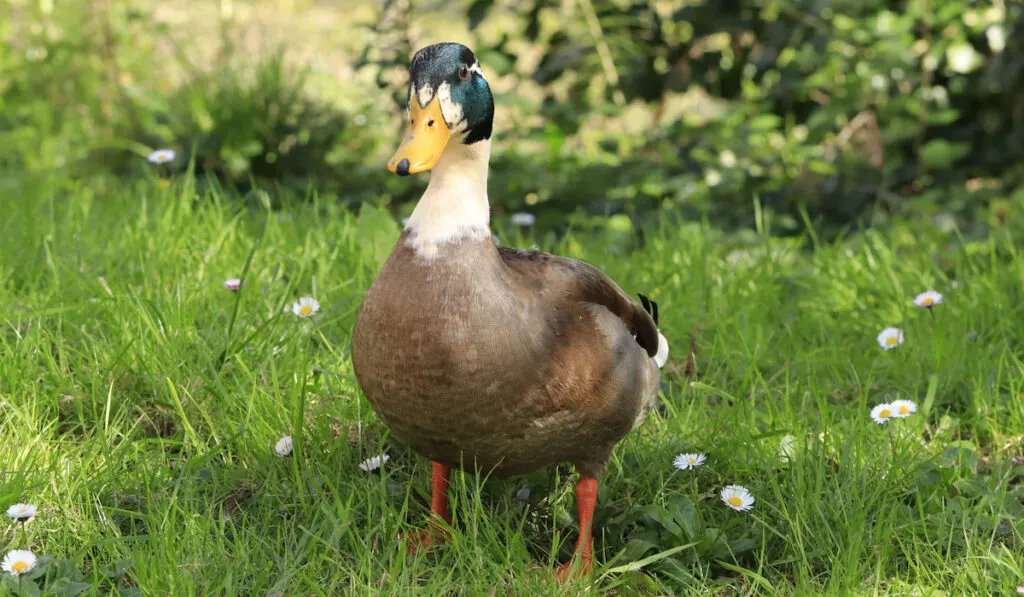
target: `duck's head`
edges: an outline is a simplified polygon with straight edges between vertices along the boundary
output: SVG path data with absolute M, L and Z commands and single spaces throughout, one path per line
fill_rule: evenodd
M 493 98 L 478 61 L 470 49 L 458 43 L 439 43 L 421 49 L 412 57 L 408 95 L 408 114 L 409 126 L 401 144 L 387 166 L 388 170 L 403 176 L 430 170 L 438 161 L 449 143 L 473 144 L 491 138 L 494 110 Z

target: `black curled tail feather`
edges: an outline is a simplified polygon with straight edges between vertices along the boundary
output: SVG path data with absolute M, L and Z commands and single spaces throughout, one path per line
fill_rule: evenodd
M 651 300 L 645 295 L 638 292 L 638 296 L 644 309 L 652 318 L 656 326 L 659 324 L 659 312 L 657 303 Z

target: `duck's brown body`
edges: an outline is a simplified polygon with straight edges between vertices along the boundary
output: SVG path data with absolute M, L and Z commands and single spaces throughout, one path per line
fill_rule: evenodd
M 441 246 L 437 254 L 425 260 L 406 245 L 408 231 L 401 238 L 367 294 L 353 331 L 352 358 L 357 379 L 369 401 L 396 437 L 431 460 L 452 467 L 472 468 L 501 477 L 527 473 L 556 462 L 571 461 L 583 475 L 598 476 L 606 465 L 613 447 L 645 414 L 656 398 L 659 371 L 652 357 L 658 346 L 658 330 L 647 312 L 600 271 L 587 264 L 538 252 L 497 249 L 490 240 L 464 239 Z

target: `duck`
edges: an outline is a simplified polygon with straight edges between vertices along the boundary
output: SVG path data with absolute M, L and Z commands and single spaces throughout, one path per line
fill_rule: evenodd
M 358 386 L 392 436 L 432 463 L 431 515 L 425 529 L 403 536 L 409 550 L 431 548 L 447 540 L 452 523 L 447 494 L 452 469 L 504 478 L 527 474 L 560 463 L 572 463 L 579 475 L 575 490 L 580 528 L 573 559 L 557 568 L 558 578 L 566 579 L 590 572 L 593 566 L 592 525 L 600 478 L 617 443 L 639 425 L 657 402 L 660 370 L 668 358 L 668 343 L 657 325 L 658 305 L 643 294 L 634 299 L 596 266 L 544 252 L 497 246 L 491 231 L 487 183 L 495 103 L 480 63 L 469 47 L 450 41 L 422 47 L 411 58 L 407 99 L 407 131 L 386 168 L 401 177 L 430 171 L 430 179 L 394 247 L 363 298 L 352 333 L 351 359 Z

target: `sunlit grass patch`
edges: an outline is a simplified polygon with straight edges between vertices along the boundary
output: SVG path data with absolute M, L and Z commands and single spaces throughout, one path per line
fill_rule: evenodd
M 397 534 L 423 524 L 429 507 L 429 466 L 393 439 L 358 392 L 348 356 L 349 333 L 363 295 L 400 232 L 397 217 L 368 205 L 355 215 L 328 201 L 285 202 L 276 212 L 195 188 L 188 179 L 173 179 L 166 191 L 149 181 L 101 195 L 68 183 L 70 192 L 43 192 L 8 215 L 17 241 L 0 244 L 0 458 L 0 509 L 31 502 L 40 509 L 31 520 L 4 518 L 0 548 L 31 550 L 45 574 L 110 590 L 136 587 L 153 594 L 385 593 L 548 594 L 556 591 L 549 567 L 566 559 L 576 535 L 571 470 L 554 468 L 520 479 L 499 482 L 456 473 L 452 478 L 453 541 L 431 555 L 401 555 Z M 1024 423 L 1020 272 L 1016 251 L 995 236 L 975 241 L 946 238 L 919 221 L 814 249 L 811 241 L 762 239 L 740 263 L 729 263 L 733 239 L 695 224 L 667 223 L 635 252 L 581 235 L 522 240 L 599 264 L 627 290 L 648 293 L 661 307 L 661 328 L 673 342 L 657 411 L 618 447 L 601 484 L 594 534 L 599 589 L 640 594 L 888 594 L 941 591 L 951 594 L 1011 594 L 1024 576 L 1021 540 Z M 756 501 L 742 513 L 723 503 L 722 487 L 742 485 Z M 945 292 L 941 307 L 929 311 L 912 305 L 915 292 L 928 286 Z M 880 350 L 877 332 L 890 325 L 906 336 L 896 350 Z M 891 408 L 884 426 L 869 415 L 881 403 Z

